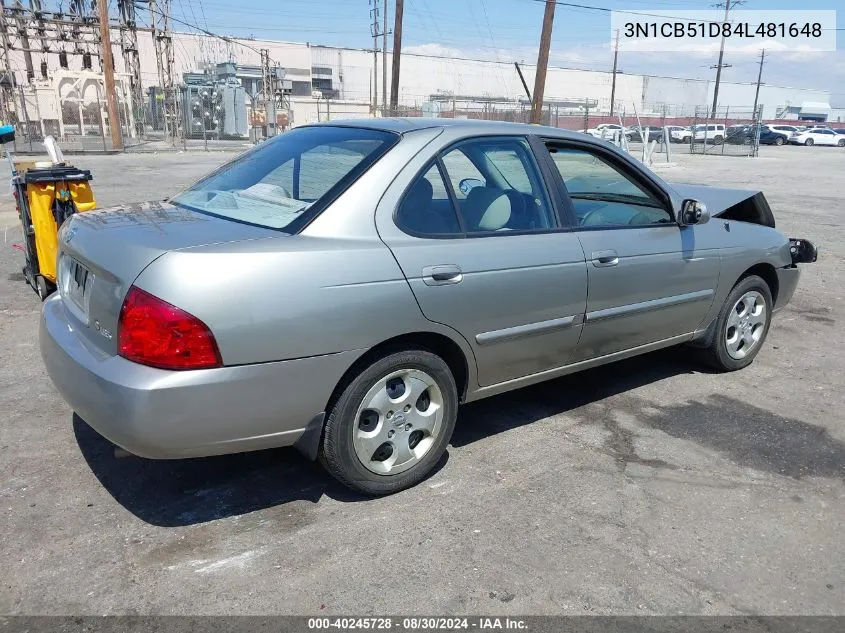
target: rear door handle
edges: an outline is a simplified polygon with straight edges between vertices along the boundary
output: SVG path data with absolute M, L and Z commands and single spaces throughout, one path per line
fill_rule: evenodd
M 463 278 L 462 271 L 460 267 L 456 265 L 436 265 L 423 267 L 422 278 L 425 284 L 430 286 L 439 285 L 457 284 L 461 282 Z
M 616 266 L 619 262 L 619 258 L 617 252 L 614 250 L 605 250 L 601 251 L 594 251 L 591 255 L 591 260 L 594 267 L 607 267 Z

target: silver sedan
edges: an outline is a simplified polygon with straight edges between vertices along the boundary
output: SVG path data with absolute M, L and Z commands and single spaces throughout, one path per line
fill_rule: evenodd
M 748 366 L 759 352 L 774 314 L 790 300 L 799 278 L 798 263 L 816 260 L 814 245 L 778 233 L 763 193 L 670 184 L 609 143 L 582 134 L 535 126 L 440 119 L 382 119 L 303 126 L 254 148 L 169 200 L 76 215 L 62 226 L 57 293 L 44 303 L 40 331 L 42 356 L 53 383 L 78 414 L 103 436 L 134 454 L 154 459 L 202 456 L 294 445 L 350 487 L 371 494 L 391 493 L 421 481 L 442 457 L 456 423 L 459 404 L 671 345 L 691 344 L 717 369 L 728 371 Z

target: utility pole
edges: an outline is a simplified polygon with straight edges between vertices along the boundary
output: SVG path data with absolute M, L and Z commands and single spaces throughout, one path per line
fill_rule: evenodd
M 277 80 L 278 72 L 277 67 L 271 67 L 271 62 L 268 49 L 260 49 L 262 72 L 262 88 L 261 92 L 265 110 L 265 116 L 266 134 L 268 138 L 277 134 L 276 125 L 276 112 Z
M 0 49 L 0 55 L 2 55 L 2 68 L 4 75 L 0 82 L 0 114 L 3 124 L 11 124 L 11 104 L 14 99 L 14 86 L 15 84 L 14 75 L 11 69 L 9 33 L 4 0 L 0 0 L 0 44 L 2 44 L 2 49 Z
M 137 38 L 137 26 L 135 14 L 135 5 L 133 0 L 118 0 L 118 7 L 120 14 L 121 47 L 126 71 L 129 76 L 131 98 L 136 130 L 139 136 L 143 135 L 144 129 L 144 100 L 142 87 L 140 62 Z
M 756 87 L 754 103 L 752 114 L 756 121 L 757 115 L 757 110 L 762 76 L 762 72 L 764 64 L 765 56 L 765 48 L 761 52 L 757 82 Z
M 610 116 L 614 115 L 617 72 L 617 67 L 619 44 L 619 31 L 617 28 L 616 33 L 614 52 L 612 75 L 612 81 L 610 105 Z
M 121 133 L 114 74 L 113 58 L 111 44 L 108 13 L 108 0 L 98 0 L 97 5 L 99 20 L 101 59 L 104 76 L 105 94 L 113 150 L 123 150 L 123 141 Z
M 372 98 L 371 109 L 374 117 L 378 110 L 378 39 L 381 35 L 379 23 L 379 11 L 378 4 L 379 0 L 371 0 L 372 9 L 370 10 L 372 21 L 371 30 L 371 34 L 373 38 L 373 61 Z
M 554 15 L 556 4 L 555 0 L 546 0 L 539 52 L 536 72 L 530 123 L 539 124 L 541 120 L 545 83 Z
M 149 0 L 149 9 L 151 16 L 152 34 L 154 42 L 159 80 L 160 85 L 163 95 L 162 107 L 165 135 L 174 141 L 177 135 L 178 125 L 176 110 L 176 97 L 174 89 L 173 69 L 174 65 L 174 55 L 170 25 L 170 0 Z
M 23 51 L 26 70 L 27 81 L 31 81 L 34 77 L 34 68 L 31 53 L 31 47 L 28 35 L 28 31 L 24 14 L 24 8 L 20 0 L 16 0 L 13 9 L 16 15 L 16 21 L 18 29 L 17 33 L 21 42 L 21 47 Z
M 532 96 L 524 77 L 520 66 L 518 62 L 514 62 L 515 67 L 529 101 L 532 101 Z
M 387 76 L 386 63 L 387 39 L 388 31 L 387 27 L 388 11 L 388 0 L 383 0 L 383 15 L 382 38 L 382 115 L 387 116 L 388 101 L 387 90 Z
M 41 51 L 45 52 L 49 50 L 48 43 L 45 36 L 46 32 L 43 21 L 41 0 L 30 0 L 30 8 L 35 20 L 36 32 L 39 36 Z M 41 67 L 42 78 L 47 78 L 47 68 L 46 59 L 42 56 Z
M 725 37 L 723 33 L 721 39 L 719 56 L 717 65 L 710 68 L 716 68 L 716 75 L 714 89 L 714 94 L 711 112 L 711 118 L 715 119 L 718 102 L 718 96 L 720 84 L 722 68 L 728 68 L 732 65 L 723 63 L 724 53 Z M 729 13 L 730 9 L 745 3 L 745 0 L 724 0 L 724 3 L 718 3 L 712 6 L 719 8 L 725 7 L 724 23 L 728 23 Z
M 398 105 L 398 99 L 400 68 L 403 10 L 404 0 L 395 0 L 394 33 L 392 55 L 391 89 L 390 98 L 390 111 L 393 116 L 397 115 Z

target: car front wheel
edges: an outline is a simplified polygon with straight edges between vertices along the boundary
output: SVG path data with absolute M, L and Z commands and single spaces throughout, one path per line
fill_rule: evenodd
M 805 142 L 805 146 L 811 146 L 814 144 L 814 140 L 812 138 L 808 138 Z
M 455 426 L 458 404 L 456 383 L 448 366 L 439 356 L 423 350 L 403 350 L 385 356 L 361 371 L 345 388 L 329 413 L 321 446 L 320 461 L 333 476 L 352 489 L 371 495 L 390 494 L 414 485 L 427 476 L 443 456 Z
M 837 143 L 837 146 L 840 147 L 845 147 L 845 139 L 839 139 Z
M 751 275 L 739 281 L 728 296 L 714 325 L 715 331 L 708 346 L 704 350 L 705 360 L 715 368 L 721 371 L 734 371 L 748 366 L 758 354 L 767 335 L 770 323 L 773 301 L 768 284 L 759 276 Z

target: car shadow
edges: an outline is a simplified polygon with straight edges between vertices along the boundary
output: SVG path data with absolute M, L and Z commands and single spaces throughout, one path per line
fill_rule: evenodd
M 78 416 L 73 414 L 73 428 L 77 443 L 86 462 L 99 481 L 119 504 L 147 523 L 166 527 L 185 526 L 243 514 L 296 501 L 309 501 L 315 504 L 323 495 L 345 502 L 356 502 L 370 498 L 350 490 L 330 476 L 317 464 L 306 459 L 293 448 L 282 448 L 203 458 L 171 460 L 150 460 L 131 455 L 115 457 L 115 445 L 100 435 Z M 429 476 L 433 475 L 443 467 L 448 459 L 446 454 Z
M 824 427 L 784 416 L 733 397 L 715 393 L 673 404 L 663 405 L 631 395 L 630 390 L 677 375 L 713 372 L 698 362 L 691 348 L 677 347 L 622 361 L 466 405 L 453 435 L 452 445 L 457 447 L 555 415 L 568 414 L 580 425 L 600 425 L 605 432 L 604 451 L 621 466 L 634 462 L 654 467 L 674 469 L 683 466 L 656 459 L 645 459 L 636 454 L 636 434 L 616 421 L 607 411 L 622 411 L 637 420 L 638 424 L 696 444 L 717 453 L 740 467 L 792 478 L 821 477 L 845 480 L 845 444 L 830 434 Z M 601 401 L 613 397 L 609 407 L 597 406 Z
M 564 414 L 615 395 L 680 374 L 713 373 L 709 368 L 701 364 L 694 350 L 688 347 L 673 347 L 551 380 L 465 405 L 462 409 L 451 443 L 457 447 L 555 415 Z
M 655 467 L 678 468 L 661 460 L 639 458 L 635 451 L 635 434 L 595 408 L 601 401 L 615 396 L 612 409 L 625 409 L 643 425 L 716 451 L 741 466 L 796 478 L 810 475 L 845 478 L 845 445 L 820 427 L 785 417 L 726 396 L 717 394 L 679 404 L 660 406 L 628 394 L 633 389 L 671 377 L 711 371 L 699 364 L 692 349 L 678 346 L 496 396 L 463 406 L 451 442 L 450 451 L 554 415 L 569 414 L 580 424 L 598 424 L 604 426 L 606 450 L 620 466 L 633 462 Z M 115 458 L 114 446 L 74 414 L 73 427 L 80 450 L 97 479 L 120 504 L 142 520 L 158 526 L 183 526 L 211 521 L 302 500 L 315 503 L 324 495 L 347 503 L 369 499 L 351 491 L 293 449 L 276 449 L 208 458 L 157 461 L 135 457 Z M 430 476 L 443 468 L 448 459 L 448 450 Z

